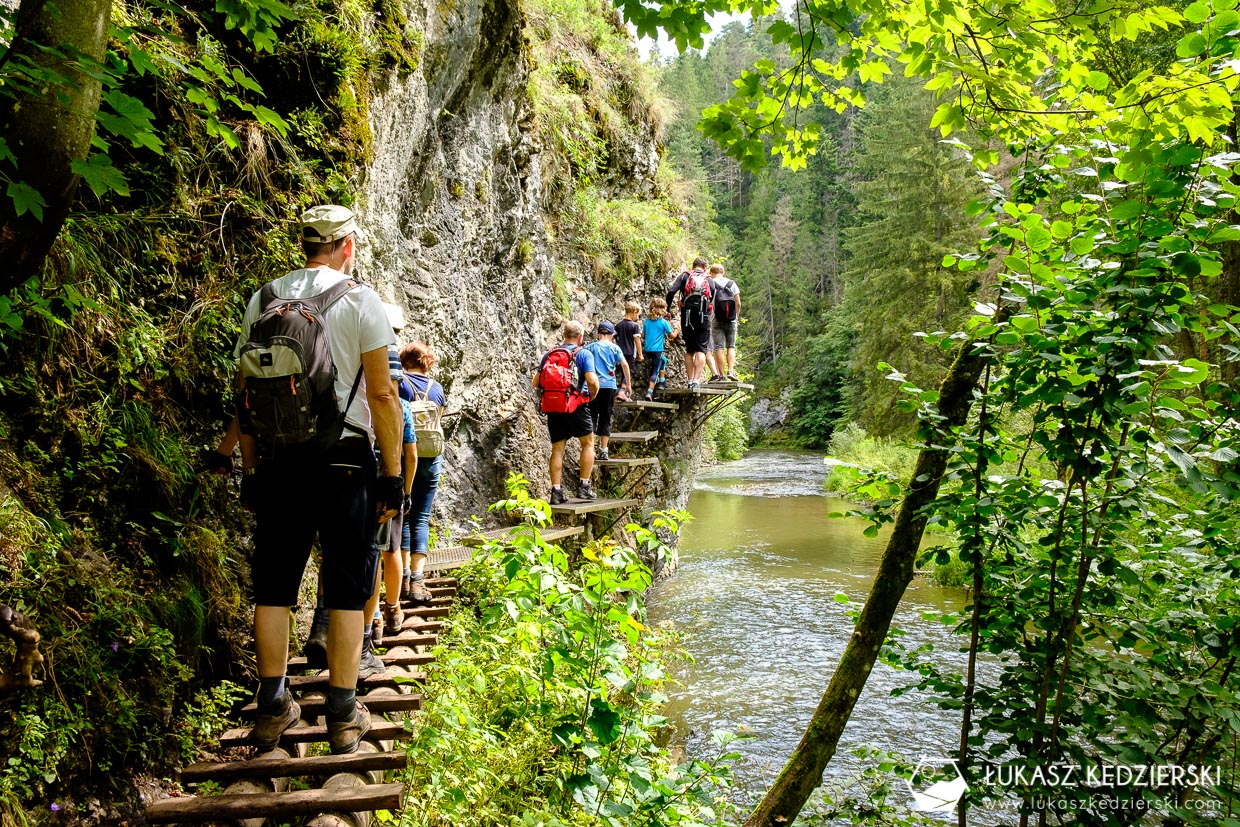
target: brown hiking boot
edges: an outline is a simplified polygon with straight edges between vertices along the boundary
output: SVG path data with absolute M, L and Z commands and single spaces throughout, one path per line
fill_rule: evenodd
M 368 636 L 363 639 L 363 647 L 359 662 L 358 680 L 384 674 L 386 670 L 385 664 L 375 655 L 371 638 Z
M 256 717 L 256 721 L 250 735 L 250 742 L 262 752 L 268 752 L 276 747 L 282 734 L 300 719 L 300 707 L 292 698 L 291 693 L 286 689 L 276 707 L 271 713 L 259 712 Z
M 376 617 L 371 620 L 371 639 L 375 647 L 382 647 L 384 638 L 383 631 L 384 625 L 381 617 Z
M 425 605 L 430 604 L 432 600 L 432 596 L 424 584 L 424 575 L 420 573 L 416 573 L 412 575 L 409 601 L 415 605 Z
M 335 755 L 355 753 L 362 739 L 371 727 L 371 718 L 367 709 L 361 700 L 357 700 L 355 709 L 351 719 L 343 722 L 328 721 L 327 725 L 328 737 L 331 753 Z
M 393 637 L 399 634 L 402 628 L 404 620 L 404 614 L 400 607 L 399 602 L 390 604 L 385 602 L 382 607 L 382 612 L 385 629 L 384 633 L 385 637 Z

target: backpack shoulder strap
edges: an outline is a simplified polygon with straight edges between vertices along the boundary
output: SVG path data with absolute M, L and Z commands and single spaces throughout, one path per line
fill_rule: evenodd
M 358 286 L 358 282 L 351 279 L 343 279 L 315 296 L 302 299 L 300 301 L 322 315 L 337 301 L 354 288 Z
M 273 283 L 269 281 L 263 285 L 260 291 L 260 302 L 259 313 L 266 312 L 269 307 L 278 301 L 283 301 L 274 293 Z

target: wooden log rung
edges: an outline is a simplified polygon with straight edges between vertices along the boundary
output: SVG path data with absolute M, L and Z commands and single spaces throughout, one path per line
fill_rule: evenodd
M 193 822 L 278 817 L 324 812 L 358 812 L 380 810 L 400 810 L 403 789 L 403 783 L 371 784 L 345 790 L 330 790 L 316 789 L 285 792 L 169 798 L 155 802 L 146 809 L 146 821 L 152 823 Z
M 423 696 L 417 693 L 391 696 L 376 696 L 366 695 L 361 698 L 372 714 L 383 714 L 393 712 L 417 711 L 423 708 Z M 325 701 L 317 699 L 298 700 L 303 717 L 314 718 L 325 714 Z M 256 703 L 251 703 L 242 708 L 240 716 L 251 719 L 257 712 Z
M 182 782 L 193 783 L 209 780 L 224 781 L 247 778 L 281 778 L 330 775 L 339 772 L 365 772 L 375 770 L 384 771 L 402 769 L 407 766 L 407 756 L 404 751 L 394 752 L 361 752 L 345 755 L 318 755 L 299 758 L 271 759 L 257 759 L 242 761 L 214 762 L 198 762 L 182 769 L 180 774 Z
M 383 686 L 398 687 L 401 683 L 422 682 L 426 677 L 424 672 L 394 672 L 390 670 L 384 674 L 365 678 L 358 680 L 358 688 L 367 689 Z M 315 690 L 326 691 L 329 684 L 329 673 L 325 671 L 319 674 L 310 676 L 297 675 L 288 677 L 287 681 L 290 688 L 298 692 L 305 692 Z M 397 677 L 408 680 L 397 681 Z
M 451 605 L 435 605 L 433 601 L 431 605 L 422 604 L 418 605 L 402 600 L 401 605 L 406 617 L 406 621 L 401 630 L 406 631 L 412 628 L 417 628 L 419 624 L 410 622 L 410 618 L 430 618 L 447 616 L 451 611 Z
M 327 741 L 327 725 L 291 727 L 281 737 L 281 743 L 314 743 Z M 365 737 L 366 740 L 377 741 L 405 738 L 409 735 L 403 723 L 391 722 L 372 717 L 371 728 Z M 249 746 L 250 727 L 245 727 L 227 731 L 220 738 L 220 748 L 228 748 Z

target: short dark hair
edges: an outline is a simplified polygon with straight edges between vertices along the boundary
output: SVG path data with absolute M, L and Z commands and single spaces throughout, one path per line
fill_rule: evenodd
M 302 251 L 307 259 L 322 256 L 330 256 L 335 253 L 337 249 L 343 245 L 345 241 L 349 236 L 346 236 L 331 242 L 316 242 L 303 239 L 301 241 Z
M 702 269 L 707 268 L 709 264 L 708 260 L 700 256 L 695 258 L 693 262 L 693 269 Z

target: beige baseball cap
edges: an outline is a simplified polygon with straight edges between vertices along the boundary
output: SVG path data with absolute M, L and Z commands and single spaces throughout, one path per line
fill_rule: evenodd
M 352 210 L 338 205 L 320 205 L 311 208 L 301 216 L 302 230 L 302 238 L 307 241 L 322 243 L 333 242 L 354 233 L 358 233 L 358 228 Z

